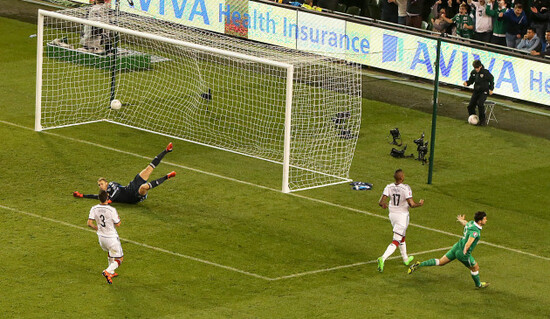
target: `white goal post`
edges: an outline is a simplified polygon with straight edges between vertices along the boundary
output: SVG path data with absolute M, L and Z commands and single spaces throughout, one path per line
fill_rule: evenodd
M 35 131 L 105 121 L 272 162 L 282 164 L 282 192 L 289 192 L 348 182 L 350 169 L 358 137 L 361 117 L 361 76 L 357 65 L 347 63 L 342 59 L 317 55 L 244 40 L 105 8 L 99 18 L 90 13 L 90 7 L 53 12 L 38 10 L 36 105 Z M 122 102 L 121 109 L 110 109 L 110 102 L 115 99 Z

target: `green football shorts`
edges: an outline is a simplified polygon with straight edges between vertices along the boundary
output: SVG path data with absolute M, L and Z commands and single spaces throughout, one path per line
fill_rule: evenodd
M 475 259 L 470 255 L 465 256 L 463 253 L 463 249 L 457 243 L 444 255 L 451 261 L 455 259 L 459 260 L 462 263 L 467 267 L 469 268 L 475 265 L 476 263 Z

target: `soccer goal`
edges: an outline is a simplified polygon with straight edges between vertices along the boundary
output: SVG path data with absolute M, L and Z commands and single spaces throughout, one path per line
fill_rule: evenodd
M 107 8 L 99 15 L 90 13 L 90 8 L 78 8 L 57 12 L 39 11 L 38 28 L 36 115 L 35 124 L 36 131 L 104 121 L 171 137 L 276 163 L 282 165 L 282 192 L 301 190 L 347 182 L 360 128 L 361 114 L 361 75 L 358 66 L 339 58 L 323 56 L 259 43 L 123 12 L 116 12 Z M 117 107 L 110 108 L 112 100 L 119 100 Z

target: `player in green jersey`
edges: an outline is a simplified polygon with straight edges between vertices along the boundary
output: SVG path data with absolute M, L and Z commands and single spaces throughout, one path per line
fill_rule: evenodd
M 474 215 L 474 221 L 467 221 L 464 215 L 457 216 L 457 220 L 464 226 L 463 236 L 444 256 L 439 259 L 432 259 L 422 262 L 417 262 L 409 267 L 408 273 L 410 274 L 421 267 L 428 266 L 442 266 L 456 259 L 457 259 L 470 269 L 472 277 L 477 288 L 485 288 L 489 286 L 489 283 L 480 281 L 479 274 L 479 266 L 471 254 L 479 241 L 482 228 L 487 223 L 487 216 L 485 212 L 479 211 Z

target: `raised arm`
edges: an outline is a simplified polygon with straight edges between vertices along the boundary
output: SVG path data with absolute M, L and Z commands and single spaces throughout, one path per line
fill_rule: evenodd
M 497 15 L 497 10 L 494 9 L 494 2 L 493 0 L 489 0 L 486 5 L 485 8 L 485 13 L 490 16 L 492 17 L 496 17 Z
M 457 221 L 461 223 L 463 225 L 461 226 L 466 226 L 467 222 L 469 222 L 465 219 L 465 215 L 458 215 L 457 217 Z
M 441 19 L 442 19 L 448 23 L 451 24 L 455 23 L 454 22 L 451 18 L 450 20 L 447 16 L 442 16 Z M 445 13 L 449 14 L 451 13 L 447 12 Z

